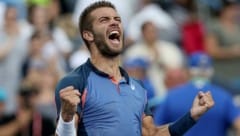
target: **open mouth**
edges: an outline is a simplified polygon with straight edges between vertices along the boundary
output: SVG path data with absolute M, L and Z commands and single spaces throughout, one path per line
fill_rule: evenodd
M 120 42 L 120 33 L 119 32 L 115 30 L 115 31 L 110 32 L 109 36 L 108 37 L 110 41 L 114 44 L 119 44 Z

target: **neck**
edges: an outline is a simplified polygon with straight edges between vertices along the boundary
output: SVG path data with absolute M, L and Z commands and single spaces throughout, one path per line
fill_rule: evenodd
M 117 81 L 121 80 L 121 74 L 119 69 L 120 61 L 120 56 L 115 57 L 111 58 L 108 58 L 101 55 L 93 55 L 92 53 L 91 57 L 91 61 L 94 66 L 99 70 L 102 71 L 107 74 L 115 80 Z

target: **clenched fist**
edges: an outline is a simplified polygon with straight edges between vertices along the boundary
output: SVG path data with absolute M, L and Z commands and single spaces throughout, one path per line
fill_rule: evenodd
M 79 91 L 80 90 L 74 89 L 74 87 L 73 86 L 69 86 L 61 90 L 60 91 L 61 107 L 61 115 L 64 121 L 67 122 L 71 121 L 73 118 L 73 117 L 77 110 L 77 107 L 80 102 L 80 95 L 81 95 Z
M 195 98 L 193 102 L 193 104 L 191 110 L 191 115 L 194 120 L 198 120 L 200 116 L 204 114 L 206 112 L 212 107 L 214 106 L 214 101 L 210 92 L 211 91 L 209 91 L 205 93 L 200 91 L 196 97 Z

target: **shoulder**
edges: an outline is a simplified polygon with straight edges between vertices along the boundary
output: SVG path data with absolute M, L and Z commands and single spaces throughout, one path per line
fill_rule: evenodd
M 64 77 L 58 82 L 56 90 L 60 91 L 62 89 L 68 86 L 74 86 L 74 88 L 79 89 L 81 92 L 85 86 L 87 82 L 88 77 L 91 71 L 91 69 L 86 65 L 88 64 L 84 64 L 80 66 L 68 74 Z
M 223 98 L 228 99 L 232 99 L 232 95 L 230 94 L 228 90 L 226 90 L 226 89 L 214 84 L 213 83 L 210 87 L 210 91 L 212 92 L 213 96 L 217 97 L 218 99 L 218 97 L 222 99 L 225 99 Z

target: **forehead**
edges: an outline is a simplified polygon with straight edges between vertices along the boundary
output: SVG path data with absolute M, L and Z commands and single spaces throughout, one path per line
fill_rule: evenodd
M 94 10 L 91 12 L 91 16 L 96 19 L 97 18 L 99 18 L 105 16 L 115 16 L 113 17 L 118 16 L 119 16 L 119 15 L 116 10 L 110 7 L 100 7 L 102 8 L 98 8 Z

